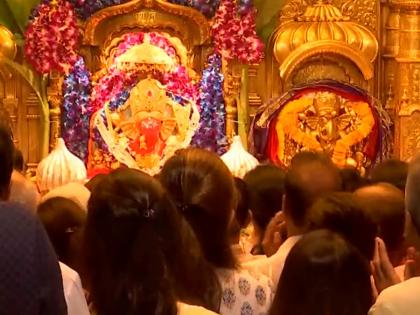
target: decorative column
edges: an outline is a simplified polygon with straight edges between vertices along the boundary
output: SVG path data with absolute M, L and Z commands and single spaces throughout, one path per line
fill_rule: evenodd
M 237 117 L 238 112 L 237 107 L 241 85 L 242 71 L 243 65 L 235 60 L 229 62 L 223 59 L 222 69 L 224 77 L 224 97 L 226 105 L 226 135 L 230 141 L 238 132 L 237 127 L 238 115 Z
M 62 92 L 62 87 L 63 79 L 58 73 L 53 73 L 50 77 L 50 83 L 48 89 L 47 87 L 49 105 L 50 105 L 49 113 L 50 125 L 50 129 L 49 150 L 54 149 L 57 143 L 57 139 L 61 137 L 61 114 Z
M 399 38 L 400 34 L 400 7 L 391 1 L 388 1 L 389 13 L 385 25 L 383 52 L 382 56 L 384 64 L 383 72 L 384 76 L 382 84 L 381 94 L 381 98 L 385 108 L 393 120 L 395 117 L 395 85 L 397 66 L 396 59 L 398 55 L 400 42 Z
M 397 157 L 408 162 L 415 154 L 420 153 L 420 0 L 391 0 L 390 3 L 400 10 L 400 20 L 399 43 L 398 53 L 396 59 L 397 64 L 396 79 L 394 87 L 396 109 L 395 130 L 395 152 Z

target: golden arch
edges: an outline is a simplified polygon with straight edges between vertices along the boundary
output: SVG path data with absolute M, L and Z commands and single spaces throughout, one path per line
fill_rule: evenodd
M 321 54 L 335 54 L 343 56 L 353 62 L 364 76 L 365 80 L 371 80 L 374 76 L 374 69 L 373 64 L 369 61 L 356 49 L 346 44 L 332 40 L 325 40 L 316 42 L 308 43 L 302 45 L 292 52 L 284 59 L 279 68 L 280 72 L 280 77 L 285 81 L 289 78 L 298 65 L 302 63 L 306 59 Z

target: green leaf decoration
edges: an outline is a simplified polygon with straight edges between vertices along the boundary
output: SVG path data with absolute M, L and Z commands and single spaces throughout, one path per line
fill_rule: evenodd
M 13 19 L 14 23 L 13 27 L 7 27 L 14 32 L 19 32 L 22 34 L 24 34 L 27 24 L 29 18 L 31 14 L 33 8 L 40 3 L 40 0 L 0 0 L 0 12 L 5 12 L 4 14 L 0 13 L 0 24 L 3 18 Z M 8 17 L 2 17 L 2 15 L 8 15 Z
M 288 1 L 284 0 L 254 0 L 254 4 L 258 11 L 256 22 L 256 29 L 259 36 L 266 42 L 271 34 L 274 30 L 277 24 L 278 19 L 278 15 L 283 5 Z
M 18 24 L 5 0 L 0 0 L 0 24 L 4 25 L 7 28 L 14 33 L 19 32 L 20 32 L 20 30 Z

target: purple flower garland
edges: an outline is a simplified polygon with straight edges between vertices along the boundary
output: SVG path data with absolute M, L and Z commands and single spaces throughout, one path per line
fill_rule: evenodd
M 202 14 L 208 18 L 212 18 L 215 14 L 218 7 L 219 7 L 220 1 L 221 0 L 170 0 L 168 1 L 172 3 L 190 7 L 194 8 L 202 13 Z
M 128 0 L 71 0 L 71 3 L 74 5 L 76 12 L 80 18 L 84 19 L 88 19 L 91 16 L 98 11 L 104 8 L 115 5 L 118 5 L 130 1 Z
M 192 142 L 192 146 L 201 148 L 216 152 L 219 154 L 225 153 L 227 148 L 226 127 L 226 113 L 223 92 L 223 83 L 224 79 L 221 71 L 222 63 L 221 55 L 215 53 L 209 56 L 207 68 L 203 70 L 202 77 L 200 84 L 200 126 L 193 138 Z
M 79 58 L 69 74 L 65 79 L 63 83 L 63 95 L 62 118 L 62 137 L 70 151 L 84 161 L 87 159 L 89 135 L 89 125 L 90 113 L 88 113 L 88 106 L 91 89 L 91 84 L 90 73 L 87 69 L 82 57 Z

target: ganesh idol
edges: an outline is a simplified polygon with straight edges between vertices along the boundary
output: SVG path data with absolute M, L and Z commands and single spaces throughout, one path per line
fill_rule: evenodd
M 163 164 L 175 151 L 188 145 L 198 124 L 199 116 L 198 112 L 192 104 L 182 105 L 176 102 L 167 95 L 165 88 L 158 80 L 149 77 L 142 80 L 131 90 L 129 98 L 124 105 L 115 110 L 111 110 L 108 103 L 92 117 L 93 128 L 98 132 L 107 149 L 100 150 L 99 145 L 91 144 L 91 150 L 95 151 L 98 159 L 93 161 L 96 166 L 111 169 L 121 165 L 142 170 L 150 174 L 156 174 Z M 102 152 L 105 157 L 101 161 L 99 156 Z
M 388 154 L 386 144 L 390 142 L 389 130 L 385 123 L 386 115 L 379 104 L 361 90 L 338 82 L 329 81 L 305 87 L 297 88 L 277 99 L 273 100 L 259 110 L 253 122 L 251 140 L 254 153 L 261 158 L 267 158 L 280 165 L 288 166 L 296 153 L 303 151 L 309 151 L 322 152 L 330 156 L 333 162 L 340 167 L 356 167 L 363 175 L 375 163 Z

